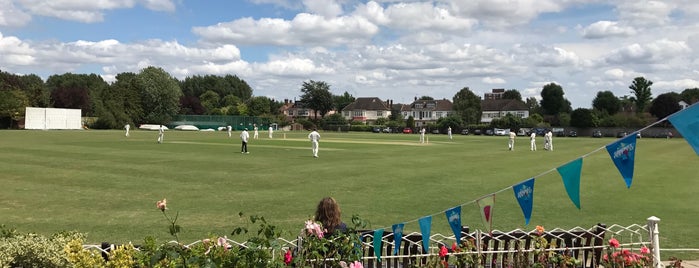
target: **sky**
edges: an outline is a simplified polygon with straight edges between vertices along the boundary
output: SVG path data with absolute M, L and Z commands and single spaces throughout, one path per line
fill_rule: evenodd
M 699 87 L 699 0 L 648 1 L 644 0 L 450 0 L 428 1 L 397 0 L 24 0 L 0 0 L 0 70 L 17 74 L 35 74 L 45 79 L 52 75 L 68 73 L 96 73 L 110 83 L 121 72 L 138 72 L 148 66 L 160 67 L 178 79 L 199 75 L 237 75 L 252 87 L 254 96 L 266 96 L 277 100 L 300 99 L 302 82 L 311 80 L 327 82 L 336 96 L 347 92 L 356 97 L 377 97 L 397 103 L 409 103 L 422 96 L 451 99 L 461 89 L 467 87 L 479 96 L 496 88 L 518 89 L 524 98 L 539 97 L 543 86 L 550 83 L 560 84 L 573 108 L 589 108 L 598 91 L 611 91 L 617 96 L 631 95 L 629 87 L 635 77 L 642 76 L 651 81 L 653 95 Z

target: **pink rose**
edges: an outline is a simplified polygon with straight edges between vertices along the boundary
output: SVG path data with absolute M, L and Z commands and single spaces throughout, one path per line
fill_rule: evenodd
M 645 247 L 647 246 L 642 246 L 640 250 L 641 254 L 650 254 L 650 252 L 649 248 Z
M 609 245 L 613 247 L 613 248 L 617 248 L 621 245 L 620 244 L 617 239 L 613 238 L 612 237 L 609 241 Z
M 363 267 L 362 263 L 358 261 L 355 261 L 349 265 L 349 268 L 363 268 Z
M 162 211 L 166 210 L 166 200 L 165 198 L 162 200 L 160 200 L 156 202 L 156 207 Z
M 290 250 L 287 250 L 285 254 L 284 255 L 284 262 L 287 266 L 288 265 L 292 262 L 292 255 Z

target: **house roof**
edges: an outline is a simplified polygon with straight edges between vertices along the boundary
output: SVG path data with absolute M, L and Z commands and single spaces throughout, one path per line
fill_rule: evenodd
M 380 99 L 376 97 L 360 97 L 355 99 L 355 101 L 349 104 L 343 108 L 343 111 L 348 110 L 383 110 L 388 111 L 390 109 L 387 104 Z
M 439 100 L 416 100 L 411 104 L 409 106 L 407 110 L 410 110 L 415 109 L 415 104 L 423 104 L 422 107 L 417 110 L 421 110 L 443 111 L 451 111 L 453 107 L 453 103 L 450 101 L 446 99 L 443 99 Z M 433 107 L 427 107 L 428 102 L 429 103 L 433 103 L 436 105 Z
M 523 102 L 519 100 L 513 99 L 485 99 L 481 101 L 481 110 L 485 112 L 486 111 L 518 111 L 523 110 L 525 111 L 529 109 L 527 105 Z

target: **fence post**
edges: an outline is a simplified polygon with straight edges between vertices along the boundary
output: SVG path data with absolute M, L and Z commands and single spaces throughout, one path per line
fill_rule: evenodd
M 659 268 L 663 268 L 661 261 L 660 253 L 659 236 L 658 223 L 660 219 L 654 216 L 650 216 L 652 217 L 647 218 L 648 223 L 647 224 L 649 233 L 651 240 L 652 251 L 653 257 L 653 267 Z

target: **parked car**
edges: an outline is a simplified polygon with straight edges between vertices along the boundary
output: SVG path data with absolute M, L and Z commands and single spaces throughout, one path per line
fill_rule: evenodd
M 599 130 L 594 130 L 592 134 L 592 137 L 596 138 L 600 138 L 604 136 L 603 135 L 601 131 Z
M 494 131 L 492 129 L 488 129 L 485 131 L 485 135 L 489 135 L 490 136 L 494 135 Z
M 617 138 L 621 138 L 627 136 L 627 132 L 623 131 L 622 132 L 618 132 L 617 134 Z
M 571 130 L 570 132 L 569 130 L 568 136 L 571 137 L 577 137 L 577 132 L 575 130 Z
M 503 129 L 495 128 L 494 131 L 494 135 L 501 136 L 509 135 L 509 130 L 505 129 Z
M 372 130 L 372 132 L 376 133 L 380 133 L 381 132 L 381 128 L 377 127 L 373 127 Z
M 475 129 L 473 132 L 474 135 L 481 135 L 482 133 L 483 132 L 479 129 Z
M 387 133 L 391 133 L 392 131 L 390 127 L 387 127 L 383 129 L 382 132 Z
M 517 136 L 528 136 L 528 129 L 522 128 L 520 128 L 516 133 Z
M 433 134 L 440 134 L 440 131 L 437 129 L 435 129 L 430 132 Z
M 467 129 L 463 129 L 461 132 L 462 135 L 468 135 L 469 134 L 469 130 Z
M 404 134 L 410 134 L 412 133 L 412 129 L 410 128 L 404 128 L 403 131 Z

